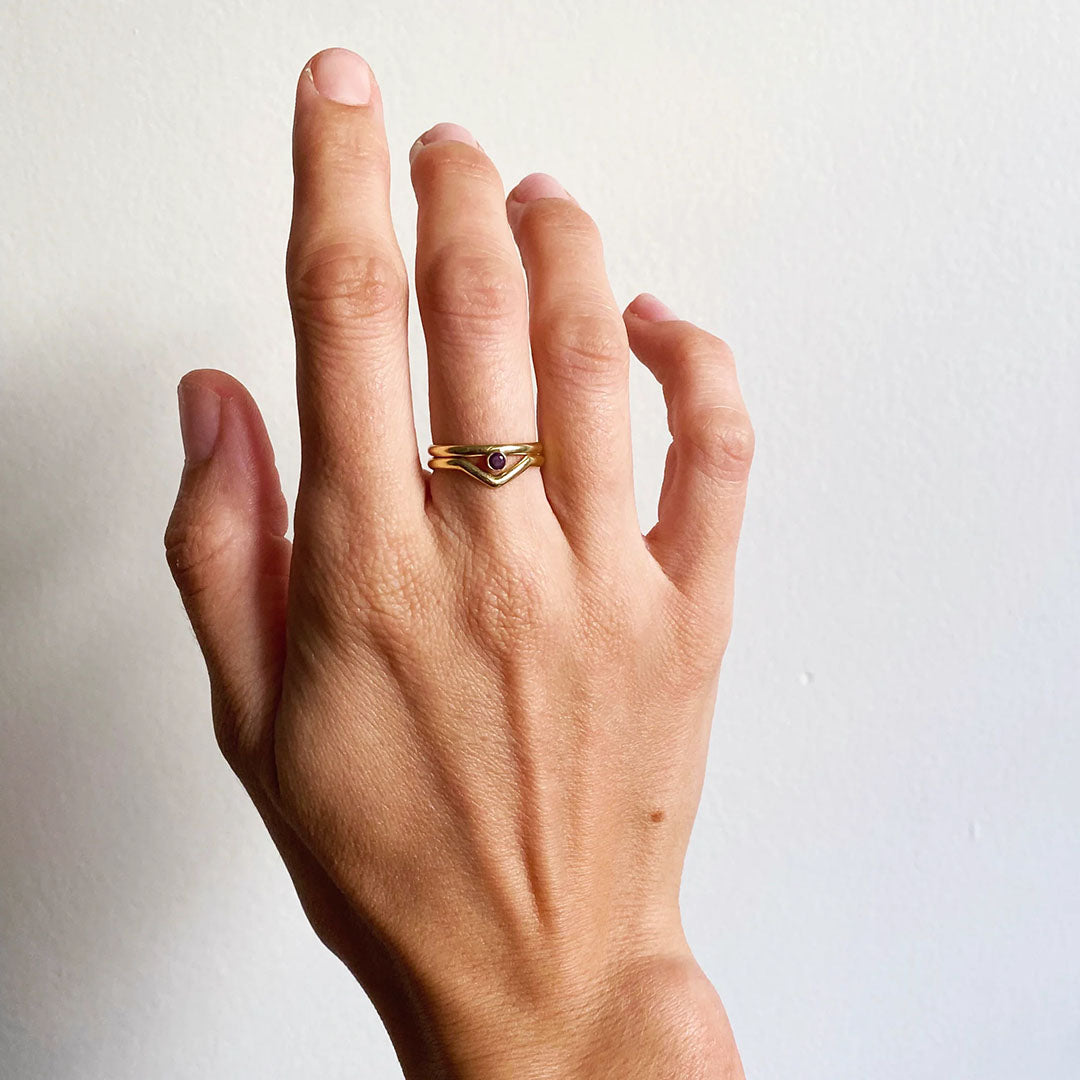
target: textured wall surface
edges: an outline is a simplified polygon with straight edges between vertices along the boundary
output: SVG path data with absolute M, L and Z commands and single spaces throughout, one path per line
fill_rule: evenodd
M 295 77 L 310 53 L 334 43 L 365 53 L 381 79 L 396 166 L 394 212 L 411 261 L 413 205 L 405 158 L 414 136 L 438 119 L 469 125 L 512 183 L 535 168 L 556 174 L 600 222 L 618 299 L 649 289 L 733 343 L 760 440 L 741 556 L 737 620 L 721 686 L 709 776 L 683 888 L 687 931 L 726 1001 L 751 1080 L 1074 1080 L 1080 1073 L 1080 580 L 1077 466 L 1080 455 L 1080 63 L 1080 7 L 1072 0 L 699 0 L 693 3 L 424 3 L 0 0 L 0 1075 L 12 1080 L 396 1077 L 393 1054 L 366 1000 L 309 931 L 269 840 L 213 745 L 202 665 L 163 562 L 160 538 L 181 467 L 173 385 L 187 368 L 219 365 L 246 380 L 265 410 L 289 491 L 299 464 L 282 259 L 290 200 L 289 130 Z M 642 517 L 652 514 L 666 438 L 658 392 L 639 370 L 633 386 Z

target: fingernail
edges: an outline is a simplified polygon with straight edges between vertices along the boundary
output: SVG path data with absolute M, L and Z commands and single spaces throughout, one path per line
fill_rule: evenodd
M 338 103 L 353 106 L 367 105 L 371 100 L 372 82 L 370 68 L 360 56 L 344 48 L 331 48 L 318 53 L 309 63 L 307 69 L 310 73 L 314 85 L 319 94 Z
M 652 294 L 642 293 L 634 299 L 629 306 L 629 310 L 638 317 L 647 321 L 656 322 L 677 320 L 678 316 L 666 305 Z
M 548 197 L 569 198 L 568 194 L 561 184 L 552 176 L 540 172 L 531 174 L 521 180 L 510 193 L 510 199 L 522 203 L 536 199 Z
M 478 146 L 477 140 L 467 129 L 460 125 L 452 123 L 440 123 L 435 125 L 419 137 L 410 148 L 409 157 L 410 165 L 423 147 L 441 142 L 454 141 L 461 142 L 474 147 Z
M 221 415 L 221 398 L 217 393 L 203 386 L 182 383 L 178 386 L 178 396 L 181 433 L 186 464 L 197 464 L 209 458 L 217 442 Z
M 511 191 L 508 197 L 507 212 L 511 225 L 515 226 L 523 211 L 526 203 L 539 198 L 556 198 L 569 199 L 568 193 L 554 177 L 543 173 L 533 173 L 522 179 Z

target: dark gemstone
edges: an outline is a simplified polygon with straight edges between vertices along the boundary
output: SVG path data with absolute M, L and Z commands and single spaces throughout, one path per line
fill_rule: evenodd
M 487 457 L 486 462 L 489 469 L 494 472 L 500 472 L 507 466 L 507 457 L 500 451 L 497 450 L 490 453 Z

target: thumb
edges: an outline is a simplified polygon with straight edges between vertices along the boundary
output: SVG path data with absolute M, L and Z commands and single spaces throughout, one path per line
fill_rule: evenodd
M 284 654 L 286 605 L 291 546 L 284 536 L 288 516 L 267 431 L 254 401 L 240 382 L 217 370 L 188 372 L 178 387 L 180 422 L 185 458 L 178 495 L 165 534 L 166 556 L 209 671 L 216 734 L 223 753 L 244 782 L 257 781 L 275 790 L 271 734 L 272 719 L 279 695 Z

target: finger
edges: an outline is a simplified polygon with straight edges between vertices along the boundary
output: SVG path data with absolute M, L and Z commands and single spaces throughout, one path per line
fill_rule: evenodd
M 264 784 L 273 784 L 272 753 L 268 726 L 279 692 L 284 651 L 290 544 L 284 537 L 288 516 L 267 434 L 255 403 L 241 384 L 222 372 L 205 370 L 186 374 L 178 390 L 185 459 L 178 495 L 164 536 L 168 561 L 207 665 L 219 723 L 217 735 L 226 757 L 238 772 L 248 772 Z
M 511 191 L 506 209 L 528 278 L 531 341 L 537 384 L 539 427 L 545 450 L 544 482 L 548 497 L 571 541 L 594 537 L 605 543 L 613 530 L 638 532 L 631 464 L 627 333 L 606 276 L 601 240 L 594 222 L 551 176 L 531 174 Z
M 666 468 L 657 524 L 648 535 L 649 546 L 670 577 L 691 587 L 711 588 L 720 583 L 730 588 L 754 441 L 753 430 L 739 388 L 731 351 L 723 341 L 686 321 L 679 319 L 655 297 L 643 293 L 630 303 L 624 314 L 632 350 L 659 380 L 663 388 L 673 441 Z
M 389 205 L 389 162 L 378 87 L 365 61 L 345 49 L 330 49 L 316 55 L 302 73 L 297 88 L 294 128 L 294 208 L 287 258 L 287 275 L 297 341 L 298 393 L 304 461 L 301 487 L 326 487 L 384 518 L 422 507 L 424 489 L 413 424 L 407 353 L 408 278 L 392 227 Z
M 419 138 L 410 152 L 411 173 L 418 204 L 416 271 L 417 295 L 427 343 L 432 436 L 435 443 L 467 444 L 522 443 L 535 440 L 535 417 L 527 326 L 527 305 L 524 280 L 505 213 L 503 186 L 494 165 L 466 130 L 451 124 L 438 124 Z M 539 491 L 539 478 L 532 469 L 496 494 L 456 472 L 436 472 L 431 479 L 433 495 L 469 492 L 487 502 L 505 505 L 510 492 Z

